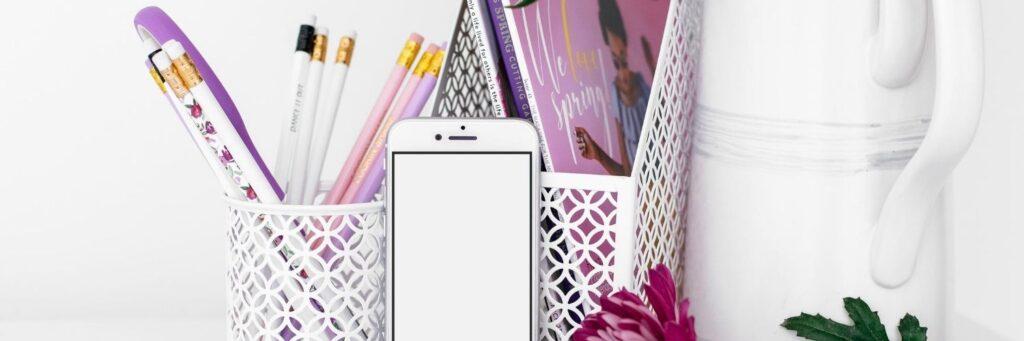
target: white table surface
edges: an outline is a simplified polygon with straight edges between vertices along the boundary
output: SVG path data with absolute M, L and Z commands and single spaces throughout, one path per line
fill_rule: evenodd
M 227 338 L 226 319 L 220 318 L 203 318 L 191 319 L 171 318 L 165 319 L 139 318 L 137 319 L 85 319 L 63 320 L 30 320 L 0 321 L 0 340 L 83 340 L 128 341 L 147 340 L 151 341 L 172 340 L 223 340 Z
M 217 340 L 226 339 L 226 318 L 180 319 L 175 318 L 165 319 L 140 319 L 46 320 L 0 321 L 0 340 L 103 340 L 107 341 L 132 340 L 149 340 L 153 341 L 170 340 Z M 968 318 L 955 314 L 951 318 L 950 340 L 1013 341 L 1009 337 L 997 334 L 990 328 Z

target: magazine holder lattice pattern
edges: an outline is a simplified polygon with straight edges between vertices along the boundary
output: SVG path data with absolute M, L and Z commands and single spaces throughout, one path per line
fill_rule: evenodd
M 486 74 L 481 72 L 482 62 L 477 56 L 477 42 L 474 35 L 471 13 L 463 0 L 447 53 L 448 57 L 443 68 L 443 76 L 439 79 L 432 116 L 449 117 L 491 117 L 495 116 L 488 89 L 489 83 Z
M 636 160 L 631 177 L 549 173 L 542 175 L 541 337 L 547 340 L 568 340 L 585 315 L 598 309 L 597 298 L 619 288 L 635 289 L 646 283 L 645 269 L 664 262 L 672 270 L 677 283 L 683 283 L 683 254 L 686 201 L 691 143 L 689 131 L 696 95 L 703 0 L 672 0 L 670 8 Z M 479 104 L 492 98 L 487 92 L 499 87 L 480 74 L 481 53 L 471 22 L 471 15 L 464 3 L 451 41 L 449 54 L 435 102 L 434 116 L 474 117 L 494 116 L 493 104 Z
M 378 203 L 337 206 L 264 205 L 228 199 L 229 213 L 228 295 L 230 337 L 236 340 L 382 340 L 384 336 L 385 306 L 385 231 L 383 223 L 383 204 Z

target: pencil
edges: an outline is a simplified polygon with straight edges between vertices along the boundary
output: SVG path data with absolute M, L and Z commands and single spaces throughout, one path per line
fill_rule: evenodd
M 358 186 L 352 185 L 343 199 L 343 203 L 354 203 L 371 202 L 379 190 L 384 179 L 385 174 L 384 163 L 385 159 L 384 147 L 386 140 L 386 131 L 382 131 L 379 148 L 375 152 L 369 164 L 365 169 L 366 174 L 360 176 L 363 178 Z M 439 73 L 445 59 L 445 51 L 447 44 L 442 44 L 441 50 L 432 56 L 429 68 L 423 75 L 414 94 L 401 114 L 391 118 L 387 126 L 389 130 L 391 125 L 400 120 L 419 116 L 434 90 L 436 86 Z
M 355 172 L 350 183 L 343 196 L 340 203 L 345 204 L 351 203 L 353 198 L 365 179 L 378 154 L 384 147 L 387 134 L 390 128 L 402 115 L 417 89 L 424 75 L 429 68 L 435 53 L 438 53 L 438 45 L 431 44 L 422 55 L 413 70 L 412 75 L 404 85 L 398 99 L 388 115 L 386 120 L 381 126 L 368 150 L 366 152 Z
M 386 113 L 409 69 L 417 55 L 423 41 L 423 37 L 413 32 L 405 43 L 396 63 L 375 104 L 364 124 L 354 146 L 350 152 L 339 174 L 334 185 L 323 202 L 326 204 L 339 204 L 351 181 L 356 168 L 361 161 Z
M 297 143 L 295 147 L 290 176 L 290 184 L 289 189 L 285 196 L 286 203 L 293 204 L 311 204 L 303 201 L 304 195 L 305 183 L 307 176 L 306 170 L 308 165 L 310 150 L 310 146 L 312 142 L 313 129 L 316 124 L 316 114 L 326 52 L 328 30 L 323 27 L 317 27 L 314 42 L 314 47 L 310 62 L 306 83 L 306 90 L 303 94 L 302 114 L 299 119 L 299 131 Z
M 191 100 L 185 102 L 189 109 L 200 113 L 207 120 L 208 128 L 216 132 L 217 140 L 224 145 L 219 155 L 227 164 L 236 164 L 238 168 L 234 173 L 234 177 L 244 179 L 247 184 L 244 189 L 247 199 L 271 204 L 280 203 L 280 199 L 267 178 L 265 177 L 252 154 L 250 154 L 242 139 L 204 81 L 180 42 L 173 40 L 168 40 L 162 47 L 167 56 L 171 61 L 174 73 L 179 76 Z M 171 84 L 172 89 L 178 88 L 175 84 Z
M 296 43 L 296 47 L 292 57 L 292 71 L 291 78 L 288 84 L 287 103 L 287 112 L 284 116 L 279 141 L 276 161 L 274 167 L 274 174 L 285 193 L 289 192 L 290 180 L 290 173 L 299 131 L 299 120 L 302 112 L 304 91 L 306 86 L 306 80 L 312 52 L 316 17 L 311 15 L 304 23 L 300 25 Z
M 231 198 L 244 199 L 242 194 L 228 173 L 228 169 L 219 161 L 217 149 L 208 142 L 203 135 L 203 131 L 193 122 L 189 111 L 174 93 L 168 91 L 169 87 L 163 76 L 150 58 L 161 51 L 159 44 L 149 38 L 145 38 L 144 42 L 147 58 L 146 64 L 151 75 L 161 92 L 169 102 L 177 117 L 188 133 L 190 138 L 202 155 L 208 166 L 214 173 L 223 193 Z M 165 68 L 169 70 L 171 68 L 170 61 L 164 57 L 166 61 Z
M 322 170 L 335 122 L 339 106 L 354 48 L 356 36 L 356 32 L 351 32 L 340 37 L 335 60 L 329 73 L 326 87 L 327 91 L 324 101 L 317 111 L 316 122 L 313 133 L 313 139 L 310 148 L 310 157 L 305 186 L 303 193 L 303 203 L 312 204 L 319 189 Z

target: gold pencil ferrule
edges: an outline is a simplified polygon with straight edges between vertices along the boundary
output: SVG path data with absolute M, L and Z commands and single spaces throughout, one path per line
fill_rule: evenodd
M 188 93 L 188 89 L 179 74 L 176 72 L 174 67 L 172 66 L 159 71 L 163 77 L 169 87 L 178 99 L 182 99 Z
M 171 61 L 175 70 L 178 74 L 186 87 L 190 89 L 203 82 L 203 80 L 192 60 L 186 53 Z
M 406 42 L 406 43 L 397 61 L 397 64 L 406 67 L 404 68 L 409 68 L 412 64 L 414 62 L 415 58 L 419 51 L 421 44 L 415 41 L 410 40 Z
M 352 55 L 354 48 L 355 40 L 351 37 L 345 36 L 340 39 L 339 44 L 337 51 L 335 63 L 340 64 L 349 65 L 351 61 Z
M 429 69 L 435 53 L 429 52 L 424 52 L 417 63 L 415 69 L 414 67 L 413 74 L 416 76 L 422 77 L 425 72 Z
M 431 76 L 438 76 L 443 65 L 445 60 L 445 55 L 444 51 L 439 51 L 433 55 L 428 72 Z
M 151 76 L 158 87 L 160 89 L 161 93 L 166 93 L 167 90 L 162 81 L 161 78 L 159 71 L 154 68 L 150 67 L 149 70 Z
M 315 61 L 324 62 L 326 58 L 327 39 L 326 35 L 316 35 L 314 39 L 314 45 L 311 60 Z

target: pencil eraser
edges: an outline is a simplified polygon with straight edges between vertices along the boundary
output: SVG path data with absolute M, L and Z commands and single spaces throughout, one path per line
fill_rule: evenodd
M 448 42 L 446 41 L 444 42 L 442 42 L 439 49 L 443 51 L 446 51 L 448 47 Z
M 159 70 L 164 70 L 170 67 L 172 63 L 168 56 L 164 53 L 155 53 L 151 59 L 155 67 Z
M 435 53 L 438 49 L 439 47 L 435 44 L 430 44 L 426 49 L 424 52 L 427 53 Z
M 418 43 L 422 43 L 424 40 L 424 38 L 420 35 L 416 33 L 411 33 L 408 39 L 410 41 L 412 41 Z
M 172 39 L 165 42 L 162 46 L 164 51 L 168 54 L 171 59 L 175 59 L 184 54 L 185 54 L 185 50 L 181 43 L 176 40 Z
M 328 30 L 326 27 L 322 26 L 317 26 L 315 30 L 315 34 L 318 35 L 328 35 Z

